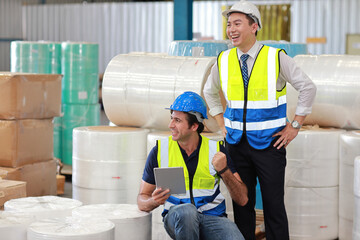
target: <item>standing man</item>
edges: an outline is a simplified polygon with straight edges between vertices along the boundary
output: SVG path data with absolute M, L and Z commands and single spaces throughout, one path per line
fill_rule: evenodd
M 220 175 L 227 186 L 232 198 L 240 205 L 244 206 L 248 202 L 246 185 L 241 181 L 239 174 L 235 170 L 229 171 L 232 167 L 230 159 L 226 156 L 226 151 L 220 143 L 199 135 L 204 130 L 203 120 L 207 118 L 205 101 L 197 94 L 193 92 L 186 92 L 177 97 L 170 107 L 171 113 L 171 119 L 169 125 L 171 136 L 157 141 L 157 145 L 153 148 L 148 157 L 144 171 L 137 202 L 140 210 L 149 212 L 164 204 L 164 210 L 162 214 L 165 228 L 168 234 L 174 239 L 193 240 L 191 239 L 216 240 L 229 239 L 240 240 L 244 239 L 236 225 L 226 217 L 225 200 L 219 189 Z M 156 188 L 153 169 L 157 167 L 183 167 L 184 171 L 186 190 L 186 195 L 169 195 L 170 189 Z
M 249 202 L 243 207 L 233 202 L 235 222 L 246 239 L 251 240 L 255 239 L 255 197 L 256 177 L 259 178 L 264 210 L 266 240 L 284 240 L 289 239 L 288 224 L 284 201 L 284 181 L 286 161 L 286 152 L 285 148 L 296 136 L 305 119 L 306 115 L 310 115 L 316 92 L 316 86 L 296 65 L 292 58 L 288 57 L 283 50 L 277 49 L 260 44 L 256 39 L 257 32 L 262 27 L 260 13 L 254 4 L 241 0 L 221 14 L 227 18 L 227 34 L 235 48 L 221 52 L 216 63 L 213 67 L 204 88 L 204 95 L 210 109 L 209 113 L 214 116 L 226 138 L 226 147 L 237 170 L 248 189 Z M 299 93 L 296 114 L 291 123 L 287 123 L 286 112 L 286 85 L 288 81 Z M 220 88 L 225 96 L 227 106 L 224 114 L 219 95 Z

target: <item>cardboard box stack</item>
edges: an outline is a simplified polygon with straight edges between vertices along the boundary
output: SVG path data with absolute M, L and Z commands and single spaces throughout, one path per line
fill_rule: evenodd
M 21 197 L 25 196 L 23 187 L 26 186 L 26 196 L 56 195 L 57 191 L 57 185 L 56 178 L 57 166 L 56 161 L 53 156 L 53 118 L 61 115 L 61 85 L 62 75 L 56 74 L 41 74 L 19 73 L 0 72 L 0 171 L 0 176 L 3 181 L 9 180 L 6 186 L 13 184 L 12 191 L 18 191 L 14 196 Z M 21 181 L 26 182 L 26 185 L 16 185 L 13 181 Z M 18 186 L 18 190 L 14 187 Z

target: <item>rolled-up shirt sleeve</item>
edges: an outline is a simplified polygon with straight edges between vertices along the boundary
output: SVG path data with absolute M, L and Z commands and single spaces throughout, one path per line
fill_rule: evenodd
M 204 86 L 203 91 L 204 96 L 207 104 L 209 108 L 209 112 L 211 116 L 215 116 L 223 112 L 223 107 L 221 103 L 220 94 L 219 92 L 221 87 L 220 84 L 218 67 L 217 62 L 212 66 L 210 74 Z
M 305 116 L 310 114 L 312 110 L 312 106 L 314 102 L 316 94 L 316 90 L 317 90 L 316 86 L 310 78 L 298 67 L 293 59 L 284 53 L 282 51 L 280 54 L 280 73 L 279 78 L 280 86 L 285 81 L 291 84 L 299 93 L 297 105 L 295 114 L 301 116 Z M 279 85 L 276 87 L 279 88 Z

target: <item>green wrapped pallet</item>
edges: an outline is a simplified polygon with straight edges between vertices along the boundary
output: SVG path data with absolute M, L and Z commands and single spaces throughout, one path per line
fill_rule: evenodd
M 59 159 L 62 160 L 62 117 L 55 117 L 53 120 L 54 128 L 53 132 L 54 134 L 53 138 L 54 146 L 54 157 Z
M 62 110 L 64 114 L 62 118 L 62 128 L 63 126 L 62 135 L 62 162 L 68 165 L 72 165 L 72 137 L 73 129 L 77 127 L 86 126 L 95 126 L 100 125 L 100 104 L 62 104 Z
M 62 42 L 62 58 L 61 62 L 63 78 L 62 87 L 62 103 L 69 104 L 95 104 L 99 102 L 99 85 L 98 62 L 98 44 L 92 43 Z
M 11 60 L 11 72 L 33 73 L 48 74 L 61 74 L 61 44 L 56 42 L 34 41 L 11 41 L 11 52 L 10 56 Z

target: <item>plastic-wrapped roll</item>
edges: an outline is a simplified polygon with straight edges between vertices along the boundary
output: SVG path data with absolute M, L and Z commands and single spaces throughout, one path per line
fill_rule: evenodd
M 27 240 L 27 228 L 31 223 L 35 221 L 35 218 L 31 215 L 27 215 L 29 214 L 7 211 L 0 211 L 0 235 L 2 239 L 7 240 Z
M 91 126 L 89 127 L 78 127 L 73 130 L 73 156 L 79 159 L 86 160 L 108 161 L 129 162 L 129 161 L 146 160 L 146 140 L 149 129 L 124 127 L 98 126 Z
M 163 240 L 170 240 L 172 239 L 167 233 L 164 227 L 164 224 L 162 220 L 163 218 L 161 215 L 164 209 L 163 205 L 161 205 L 153 210 L 152 213 L 152 239 Z
M 74 157 L 73 156 L 72 177 L 72 184 L 80 187 L 94 189 L 125 190 L 134 188 L 138 189 L 139 188 L 143 170 L 146 162 L 146 157 L 140 160 L 134 160 L 126 161 L 123 158 L 122 161 L 111 161 L 99 159 L 100 160 L 84 160 Z M 145 154 L 145 148 L 144 150 L 144 156 Z M 131 155 L 128 156 L 131 158 Z
M 312 108 L 312 112 L 305 120 L 304 124 L 308 124 L 313 125 L 317 124 L 322 127 L 332 127 L 350 129 L 360 129 L 360 82 L 357 77 L 360 76 L 360 56 L 342 55 L 321 55 L 317 56 L 309 55 L 299 55 L 294 57 L 294 59 L 298 66 L 310 77 L 317 87 L 316 97 Z M 288 116 L 294 117 L 298 97 L 298 93 L 289 83 L 287 89 Z
M 355 158 L 354 165 L 354 206 L 353 235 L 353 239 L 360 239 L 360 156 L 359 156 Z
M 356 157 L 360 155 L 360 131 L 349 131 L 340 135 L 340 152 L 339 157 L 340 162 L 339 167 L 339 217 L 347 221 L 349 221 L 351 226 L 352 226 L 353 217 L 354 213 L 354 188 L 353 190 L 354 182 L 354 161 Z M 339 225 L 339 232 L 344 236 L 350 236 L 350 240 L 353 232 L 351 227 L 347 227 L 343 224 L 344 225 Z M 344 239 L 349 239 L 345 237 Z
M 201 41 L 182 40 L 180 41 L 172 41 L 169 46 L 168 53 L 169 55 L 174 56 L 190 56 L 194 57 L 213 56 L 217 57 L 221 51 L 225 51 L 225 50 L 229 49 L 229 40 L 221 40 L 215 41 L 217 40 Z
M 139 183 L 138 186 L 134 189 L 119 190 L 99 189 L 82 188 L 75 185 L 72 186 L 72 195 L 73 199 L 77 199 L 85 204 L 97 204 L 110 203 L 117 204 L 115 203 L 137 204 L 137 196 L 139 192 L 139 189 L 141 178 L 138 179 Z
M 307 45 L 302 43 L 293 43 L 285 41 L 276 41 L 269 40 L 265 41 L 261 41 L 260 43 L 261 43 L 268 46 L 276 48 L 283 49 L 286 51 L 287 55 L 291 57 L 295 57 L 297 55 L 307 54 Z
M 337 129 L 326 129 L 315 127 L 308 127 L 302 128 L 296 138 L 288 145 L 287 150 L 286 182 L 286 186 L 293 187 L 333 187 L 339 185 L 339 135 L 345 132 L 345 130 Z
M 62 125 L 63 129 L 62 134 L 62 162 L 65 164 L 72 165 L 73 141 L 73 129 L 78 127 L 87 126 L 95 126 L 100 124 L 100 104 L 91 104 L 87 105 L 79 104 L 62 104 L 62 110 L 64 114 L 62 118 Z
M 339 235 L 338 239 L 341 240 L 356 240 L 352 238 L 353 228 L 353 221 L 348 220 L 341 217 L 339 217 Z
M 149 130 L 147 129 L 122 127 L 100 126 L 94 126 L 90 127 L 83 127 L 75 128 L 73 132 L 73 165 L 72 184 L 85 189 L 120 190 L 125 194 L 134 190 L 138 191 L 140 185 L 142 174 L 146 160 L 146 141 Z
M 32 223 L 28 228 L 27 236 L 27 240 L 114 240 L 114 231 L 115 225 L 110 221 L 106 219 L 102 218 L 82 218 L 68 217 L 65 219 L 45 219 Z
M 172 104 L 176 97 L 186 91 L 192 91 L 200 94 L 210 72 L 212 65 L 216 62 L 216 57 L 206 57 L 200 58 L 176 56 L 121 54 L 113 58 L 108 65 L 104 74 L 102 89 L 102 96 L 105 112 L 109 120 L 113 123 L 119 126 L 130 126 L 152 128 L 159 130 L 168 130 L 168 126 L 170 117 L 170 111 L 165 109 Z M 210 131 L 215 132 L 219 130 L 216 121 L 208 114 L 209 119 L 204 122 L 205 125 Z
M 131 240 L 136 240 L 141 239 L 146 240 L 151 240 L 151 213 L 144 212 L 139 210 L 137 204 L 95 204 L 83 206 L 73 210 L 72 216 L 76 217 L 87 218 L 105 218 L 111 221 L 115 224 L 115 240 L 120 240 L 124 239 Z
M 61 44 L 54 42 L 47 42 L 41 41 L 35 42 L 29 41 L 12 41 L 10 49 L 11 53 L 10 55 L 11 59 L 11 72 L 35 73 L 52 74 L 61 74 Z
M 62 72 L 63 76 L 62 89 L 62 102 L 69 104 L 96 104 L 99 100 L 99 85 L 98 60 L 99 48 L 97 43 L 73 42 L 64 42 L 61 44 L 62 50 Z
M 338 187 L 322 188 L 302 188 L 286 187 L 285 192 L 285 204 L 288 218 L 290 238 L 293 239 L 336 239 L 338 235 Z
M 82 202 L 74 199 L 64 198 L 56 196 L 43 196 L 39 197 L 28 197 L 24 198 L 12 199 L 4 203 L 4 207 L 5 211 L 14 211 L 18 212 L 27 213 L 33 216 L 37 219 L 50 218 L 64 218 L 71 215 L 73 209 L 82 205 Z

